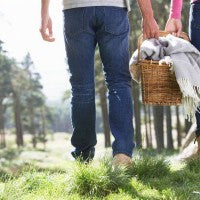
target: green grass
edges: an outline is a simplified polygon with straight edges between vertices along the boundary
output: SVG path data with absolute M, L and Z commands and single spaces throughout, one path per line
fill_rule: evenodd
M 130 176 L 126 171 L 126 169 L 113 167 L 111 163 L 108 159 L 103 159 L 105 160 L 100 161 L 98 166 L 94 166 L 90 164 L 86 166 L 78 162 L 73 173 L 70 179 L 70 193 L 78 193 L 83 196 L 83 195 L 86 196 L 91 197 L 89 196 L 105 197 L 110 194 L 113 193 L 117 193 L 120 189 L 124 189 L 129 186 L 128 185 L 130 181 Z
M 200 200 L 200 159 L 192 160 L 185 164 L 180 164 L 172 165 L 166 161 L 163 157 L 147 152 L 140 152 L 134 159 L 132 167 L 128 170 L 124 168 L 114 168 L 108 158 L 103 159 L 86 165 L 81 163 L 67 162 L 67 165 L 65 169 L 59 169 L 58 167 L 44 168 L 38 166 L 33 163 L 23 163 L 17 166 L 10 166 L 10 168 L 0 168 L 0 200 L 59 200 L 63 199 L 70 200 L 84 199 L 85 200 L 94 199 L 98 200 L 103 199 L 109 200 L 150 199 L 177 199 L 184 200 L 189 199 L 196 200 Z
M 131 170 L 129 170 L 131 174 L 139 179 L 144 179 L 157 178 L 161 178 L 170 174 L 170 167 L 169 163 L 164 160 L 164 158 L 154 157 L 146 156 L 142 156 L 144 157 L 138 157 L 134 159 L 134 163 L 130 169 Z
M 172 163 L 173 158 L 177 151 L 171 151 L 163 150 L 160 154 L 154 149 L 134 150 L 134 162 L 130 169 L 120 168 L 113 168 L 109 158 L 97 160 L 87 165 L 70 161 L 70 153 L 68 152 L 68 157 L 65 157 L 66 149 L 66 142 L 69 147 L 70 140 L 65 141 L 65 135 L 61 134 L 56 134 L 55 140 L 48 140 L 46 149 L 42 149 L 43 146 L 39 145 L 37 149 L 33 149 L 30 145 L 19 149 L 12 145 L 8 146 L 6 150 L 0 150 L 0 200 L 83 200 L 130 200 L 134 199 L 155 200 L 165 199 L 180 200 L 200 200 L 200 159 L 192 160 L 186 164 L 182 163 Z M 98 157 L 102 156 L 102 146 L 96 151 L 101 153 Z M 100 140 L 104 138 L 99 136 Z

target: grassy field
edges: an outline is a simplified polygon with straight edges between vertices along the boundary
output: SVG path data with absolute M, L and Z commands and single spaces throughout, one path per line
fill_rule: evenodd
M 200 159 L 185 163 L 176 162 L 174 158 L 178 152 L 170 152 L 164 151 L 159 155 L 153 150 L 145 150 L 135 151 L 134 156 L 134 162 L 131 168 L 127 170 L 122 168 L 113 168 L 111 162 L 111 149 L 106 150 L 102 148 L 103 138 L 101 135 L 98 136 L 97 155 L 96 159 L 89 165 L 85 165 L 78 162 L 75 163 L 71 158 L 69 153 L 70 147 L 69 137 L 65 134 L 57 134 L 52 138 L 50 137 L 45 150 L 40 145 L 37 150 L 28 145 L 22 149 L 17 149 L 13 144 L 11 139 L 9 143 L 9 147 L 5 150 L 0 150 L 0 200 L 59 200 L 64 199 L 68 200 L 89 199 L 125 200 L 138 199 L 178 199 L 183 200 L 187 199 L 196 200 L 200 200 Z

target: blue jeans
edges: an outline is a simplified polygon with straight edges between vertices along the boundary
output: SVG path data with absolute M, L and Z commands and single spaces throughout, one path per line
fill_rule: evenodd
M 105 78 L 108 89 L 109 109 L 109 120 L 110 128 L 115 140 L 112 145 L 113 149 L 113 157 L 115 154 L 122 153 L 131 157 L 134 148 L 133 137 L 134 132 L 132 118 L 133 120 L 133 109 L 131 93 L 131 78 L 129 70 L 129 24 L 127 10 L 126 8 L 108 6 L 98 6 L 96 7 L 85 7 L 69 9 L 63 11 L 64 15 L 64 30 L 66 51 L 67 55 L 70 74 L 70 81 L 72 88 L 71 113 L 73 132 L 71 140 L 72 145 L 75 147 L 75 151 L 71 154 L 75 157 L 81 154 L 86 158 L 90 153 L 93 159 L 94 153 L 94 147 L 97 143 L 95 125 L 95 101 L 94 58 L 95 48 L 98 43 L 100 55 L 103 65 L 103 69 L 105 74 Z
M 200 3 L 199 1 L 192 4 L 191 3 L 190 12 L 189 29 L 189 33 L 192 45 L 193 44 L 200 52 Z M 198 111 L 196 113 L 196 118 L 197 126 L 196 133 L 199 137 L 200 133 L 200 108 L 198 108 Z M 200 79 L 200 76 L 199 77 Z

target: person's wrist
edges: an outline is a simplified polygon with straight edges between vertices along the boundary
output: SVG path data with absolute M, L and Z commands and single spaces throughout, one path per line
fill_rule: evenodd
M 150 24 L 154 23 L 155 20 L 154 17 L 145 17 L 144 19 L 143 17 L 143 22 L 146 24 Z
M 176 20 L 180 20 L 181 19 L 181 15 L 177 13 L 170 13 L 169 18 L 170 19 Z
M 47 11 L 42 11 L 41 16 L 43 18 L 48 18 L 49 16 L 49 12 Z
M 143 18 L 143 20 L 150 20 L 154 19 L 154 18 L 153 14 L 147 14 L 142 16 Z
M 42 6 L 41 11 L 41 16 L 45 16 L 49 15 L 49 7 L 47 6 Z
M 154 18 L 153 11 L 151 10 L 152 11 L 144 12 L 142 14 L 143 19 L 149 19 Z
M 173 18 L 169 18 L 168 21 L 169 22 L 171 23 L 182 24 L 181 19 Z

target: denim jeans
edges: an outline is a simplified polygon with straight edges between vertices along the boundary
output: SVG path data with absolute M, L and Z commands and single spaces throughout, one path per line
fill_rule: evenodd
M 191 3 L 190 12 L 189 29 L 189 33 L 192 45 L 193 44 L 200 52 L 200 3 L 199 1 L 192 4 Z M 198 111 L 196 113 L 196 119 L 197 125 L 196 134 L 199 135 L 200 135 L 200 108 L 198 108 Z M 200 79 L 200 74 L 199 77 Z
M 113 156 L 119 153 L 123 153 L 131 157 L 134 148 L 133 137 L 134 132 L 133 125 L 133 109 L 131 93 L 131 78 L 129 70 L 129 25 L 127 9 L 118 7 L 106 6 L 98 6 L 96 7 L 85 7 L 69 9 L 63 11 L 64 15 L 64 31 L 66 51 L 67 55 L 70 74 L 70 81 L 72 88 L 71 111 L 71 115 L 73 130 L 71 141 L 72 144 L 75 148 L 76 155 L 87 155 L 92 152 L 92 158 L 94 155 L 94 147 L 97 143 L 95 125 L 95 99 L 94 60 L 95 48 L 98 43 L 101 59 L 102 60 L 106 83 L 108 88 L 109 110 L 109 122 L 111 131 L 114 137 L 114 141 L 112 145 L 113 151 Z

